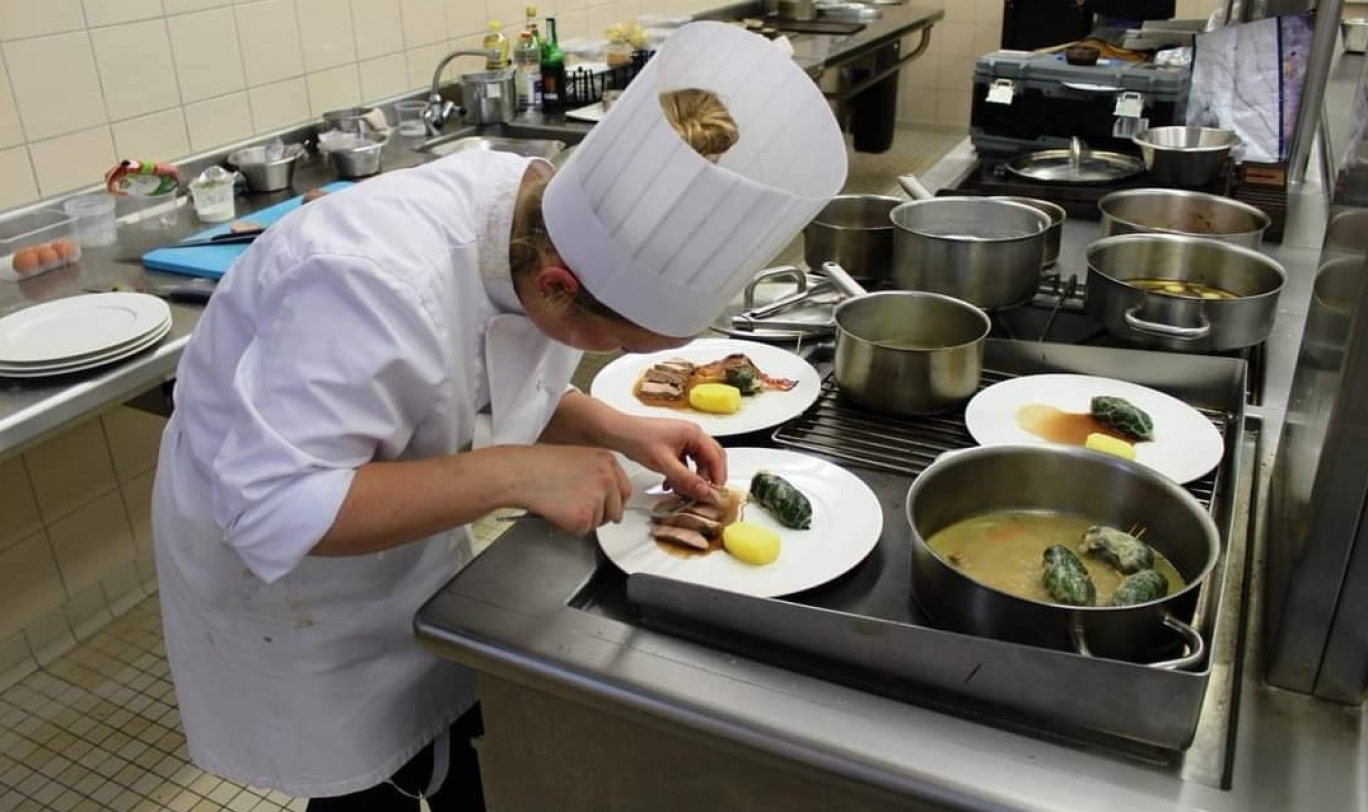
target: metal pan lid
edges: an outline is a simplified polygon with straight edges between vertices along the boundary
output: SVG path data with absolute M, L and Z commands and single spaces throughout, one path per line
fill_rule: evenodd
M 1006 164 L 1007 170 L 1019 176 L 1038 181 L 1056 183 L 1108 183 L 1136 175 L 1143 171 L 1144 165 L 1138 158 L 1115 152 L 1085 150 L 1080 154 L 1067 149 L 1053 149 L 1026 153 L 1015 157 Z

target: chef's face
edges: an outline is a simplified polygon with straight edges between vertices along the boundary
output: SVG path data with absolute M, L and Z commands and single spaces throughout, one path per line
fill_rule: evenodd
M 579 281 L 570 270 L 556 266 L 548 266 L 537 272 L 530 281 L 529 290 L 519 291 L 528 316 L 546 336 L 558 342 L 584 351 L 597 353 L 623 351 L 630 353 L 647 353 L 676 348 L 687 344 L 689 339 L 664 336 L 617 318 L 605 316 L 587 310 L 573 300 L 580 289 Z

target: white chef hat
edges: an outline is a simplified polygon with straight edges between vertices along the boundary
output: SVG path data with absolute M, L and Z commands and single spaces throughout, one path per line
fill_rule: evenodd
M 591 294 L 634 323 L 665 336 L 684 337 L 700 333 L 755 274 L 843 187 L 847 168 L 844 139 L 827 103 L 814 81 L 776 44 L 729 24 L 697 21 L 681 28 L 670 37 L 548 184 L 543 201 L 544 220 L 557 251 Z M 665 92 L 691 88 L 709 90 L 718 96 L 737 125 L 739 139 L 715 164 L 697 153 L 667 121 L 658 98 Z

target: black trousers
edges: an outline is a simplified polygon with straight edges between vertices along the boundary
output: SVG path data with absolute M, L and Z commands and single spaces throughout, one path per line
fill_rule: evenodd
M 479 706 L 475 705 L 450 727 L 450 766 L 442 787 L 426 801 L 433 812 L 485 812 L 477 756 L 470 741 L 484 732 Z M 433 772 L 434 747 L 429 744 L 390 778 L 402 791 L 388 782 L 350 795 L 311 799 L 306 807 L 309 812 L 416 812 L 420 807 L 417 795 L 427 787 Z

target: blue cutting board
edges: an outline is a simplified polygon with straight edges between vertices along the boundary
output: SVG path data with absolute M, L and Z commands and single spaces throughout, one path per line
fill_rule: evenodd
M 250 244 L 232 244 L 189 248 L 158 248 L 142 255 L 142 262 L 146 268 L 178 274 L 216 279 L 222 276 Z M 302 205 L 302 195 L 258 211 L 245 215 L 241 219 L 268 226 Z M 204 239 L 228 232 L 230 224 L 226 223 L 197 233 L 185 239 L 192 240 Z M 353 185 L 351 181 L 339 181 L 320 187 L 330 192 L 338 191 Z

